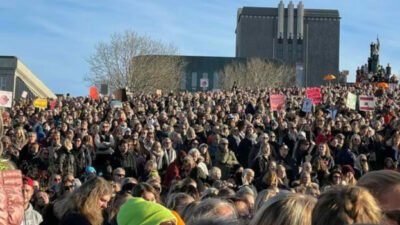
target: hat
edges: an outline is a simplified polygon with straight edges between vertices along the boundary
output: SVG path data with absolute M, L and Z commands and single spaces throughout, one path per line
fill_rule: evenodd
M 207 147 L 208 149 L 208 145 L 205 143 L 203 143 L 199 145 L 199 147 L 200 149 L 204 147 Z
M 353 168 L 349 165 L 346 165 L 342 166 L 342 172 L 344 175 L 348 173 L 349 172 L 353 173 L 354 175 L 355 173 L 355 172 Z
M 176 223 L 178 221 L 172 212 L 163 206 L 159 204 L 147 201 L 142 198 L 132 198 L 126 202 L 122 205 L 119 212 L 117 216 L 117 221 L 118 225 L 153 225 L 158 224 L 172 220 Z
M 297 138 L 300 140 L 302 140 L 307 138 L 306 133 L 304 131 L 300 131 L 299 133 L 298 131 Z
M 86 174 L 95 173 L 96 175 L 96 171 L 95 168 L 91 167 L 87 167 L 86 170 Z
M 23 184 L 25 185 L 26 184 L 32 187 L 33 189 L 34 185 L 33 180 L 29 177 L 25 176 L 24 178 L 23 176 Z

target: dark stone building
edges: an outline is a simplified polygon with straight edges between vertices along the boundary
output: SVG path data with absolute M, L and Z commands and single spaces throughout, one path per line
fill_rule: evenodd
M 338 10 L 304 9 L 303 4 L 300 2 L 295 10 L 292 2 L 289 3 L 288 8 L 284 8 L 282 0 L 277 8 L 245 7 L 238 9 L 237 17 L 236 38 L 236 57 L 258 57 L 280 61 L 296 67 L 297 73 L 297 83 L 301 86 L 314 86 L 324 84 L 323 77 L 329 74 L 339 75 L 339 52 L 340 30 L 340 18 Z

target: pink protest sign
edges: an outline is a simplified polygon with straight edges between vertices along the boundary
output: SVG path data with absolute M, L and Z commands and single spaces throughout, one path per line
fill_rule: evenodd
M 315 104 L 320 103 L 321 101 L 321 89 L 317 87 L 313 87 L 315 88 L 307 88 L 306 91 L 306 98 L 312 99 L 312 103 Z
M 285 110 L 285 97 L 284 95 L 274 94 L 272 95 L 270 95 L 270 106 L 272 111 L 280 111 Z

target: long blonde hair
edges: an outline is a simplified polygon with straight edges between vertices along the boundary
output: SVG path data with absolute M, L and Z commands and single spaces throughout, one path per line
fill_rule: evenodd
M 92 225 L 102 225 L 103 221 L 102 211 L 98 207 L 99 201 L 101 197 L 112 194 L 112 187 L 105 179 L 100 177 L 96 177 L 89 180 L 76 190 L 66 199 L 64 207 L 60 210 L 60 214 L 61 218 L 73 212 L 79 213 L 85 216 L 89 220 Z
M 289 194 L 289 195 L 275 202 L 270 205 L 264 205 L 255 215 L 253 219 L 250 223 L 250 225 L 277 225 L 275 224 L 284 225 L 307 225 L 311 224 L 311 217 L 313 208 L 316 203 L 316 199 L 310 196 L 299 194 Z
M 382 215 L 381 211 L 375 199 L 366 188 L 354 186 L 340 186 L 331 189 L 321 195 L 313 211 L 312 218 L 312 225 L 335 225 L 342 224 L 365 223 L 380 224 Z

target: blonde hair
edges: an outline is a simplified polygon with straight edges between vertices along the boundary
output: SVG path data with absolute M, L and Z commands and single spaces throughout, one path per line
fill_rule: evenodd
M 367 173 L 358 180 L 357 185 L 358 186 L 363 187 L 369 190 L 371 194 L 377 198 L 379 200 L 381 197 L 381 195 L 387 193 L 388 190 L 393 190 L 396 186 L 400 185 L 400 173 L 394 171 L 388 170 L 380 170 L 378 171 L 372 171 Z
M 250 225 L 277 225 L 275 224 L 284 225 L 307 225 L 311 224 L 311 219 L 312 211 L 316 202 L 316 199 L 310 196 L 299 194 L 290 194 L 285 197 L 275 202 L 270 205 L 264 205 L 255 215 L 253 219 L 250 223 Z
M 323 193 L 320 197 L 312 213 L 312 225 L 334 225 L 360 223 L 368 223 L 379 224 L 381 221 L 382 213 L 376 201 L 366 188 L 354 186 L 340 186 Z
M 105 179 L 100 177 L 96 177 L 89 180 L 72 193 L 66 200 L 64 206 L 60 211 L 61 218 L 73 212 L 77 212 L 83 215 L 94 225 L 102 225 L 103 221 L 102 211 L 97 207 L 100 198 L 106 195 L 111 195 L 113 191 L 111 186 Z
M 278 192 L 278 190 L 274 188 L 268 188 L 258 193 L 256 199 L 255 198 L 254 211 L 255 213 L 259 211 L 258 210 L 262 208 L 263 204 L 269 199 L 275 196 Z

